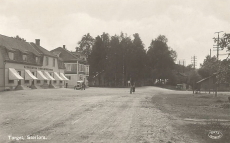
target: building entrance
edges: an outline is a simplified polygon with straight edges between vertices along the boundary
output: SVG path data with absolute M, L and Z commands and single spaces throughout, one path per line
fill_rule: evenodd
M 18 85 L 21 85 L 21 80 L 18 80 Z M 20 76 L 21 76 L 21 71 L 17 71 Z

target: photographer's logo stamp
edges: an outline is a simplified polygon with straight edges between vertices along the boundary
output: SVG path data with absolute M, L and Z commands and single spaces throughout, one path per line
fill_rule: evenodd
M 214 139 L 219 139 L 224 135 L 219 131 L 210 131 L 208 134 L 209 138 Z

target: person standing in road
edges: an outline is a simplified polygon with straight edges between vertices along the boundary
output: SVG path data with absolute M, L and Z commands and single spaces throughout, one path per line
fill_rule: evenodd
M 130 93 L 131 95 L 133 91 L 133 87 L 131 83 L 130 85 Z
M 83 81 L 82 85 L 84 91 L 85 89 L 85 83 Z
M 135 91 L 135 81 L 133 84 L 133 94 Z

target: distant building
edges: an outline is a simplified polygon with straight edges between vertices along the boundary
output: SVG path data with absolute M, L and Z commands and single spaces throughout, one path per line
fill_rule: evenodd
M 221 83 L 217 84 L 217 75 L 220 73 L 214 73 L 210 76 L 202 79 L 196 83 L 197 85 L 198 88 L 199 86 L 200 91 L 215 91 L 217 87 L 218 89 L 218 91 L 230 91 L 230 87 L 229 83 Z
M 32 89 L 41 88 L 52 88 L 61 87 L 64 85 L 64 81 L 68 80 L 64 75 L 64 66 L 63 62 L 58 57 L 46 50 L 40 46 L 40 40 L 36 40 L 36 44 L 34 43 L 29 43 L 22 40 L 9 37 L 0 34 L 0 91 L 6 90 L 21 89 L 25 89 L 34 88 Z
M 89 69 L 89 65 L 87 62 L 86 56 L 80 53 L 76 52 L 72 52 L 68 51 L 65 47 L 65 45 L 62 46 L 64 47 L 59 47 L 51 51 L 51 52 L 59 57 L 63 60 L 65 67 L 65 75 L 69 80 L 67 84 L 66 82 L 66 86 L 71 87 L 77 86 L 76 85 L 78 80 L 79 81 L 83 81 L 87 87 L 88 85 Z

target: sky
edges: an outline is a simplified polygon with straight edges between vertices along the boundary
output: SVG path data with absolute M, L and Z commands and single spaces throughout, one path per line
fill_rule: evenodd
M 224 33 L 230 33 L 230 0 L 0 0 L 0 34 L 11 37 L 18 35 L 30 42 L 34 42 L 36 38 L 41 40 L 41 46 L 49 50 L 65 45 L 68 50 L 74 51 L 80 41 L 82 36 L 88 33 L 94 38 L 104 32 L 109 33 L 109 36 L 118 35 L 122 32 L 131 37 L 138 32 L 147 50 L 148 46 L 149 47 L 151 40 L 157 38 L 158 35 L 165 35 L 168 39 L 168 46 L 177 52 L 177 62 L 184 60 L 187 65 L 191 64 L 191 57 L 195 55 L 197 58 L 197 67 L 201 64 L 212 48 L 212 55 L 216 55 L 216 51 L 213 51 L 214 42 L 212 37 L 217 37 L 216 32 L 223 31 L 220 36 Z M 226 55 L 219 57 L 225 59 Z

